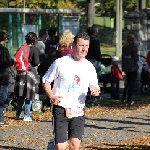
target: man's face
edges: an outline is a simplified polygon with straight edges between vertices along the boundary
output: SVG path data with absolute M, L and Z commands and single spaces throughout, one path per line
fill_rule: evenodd
M 77 41 L 77 43 L 78 44 L 74 45 L 73 50 L 74 48 L 74 53 L 77 59 L 81 59 L 85 58 L 86 54 L 87 56 L 89 45 L 89 40 L 85 40 L 81 38 L 80 37 Z

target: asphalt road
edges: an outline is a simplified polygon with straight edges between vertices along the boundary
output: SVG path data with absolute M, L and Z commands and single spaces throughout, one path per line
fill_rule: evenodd
M 86 117 L 85 124 L 85 134 L 82 143 L 82 147 L 86 147 L 87 145 L 92 148 L 92 146 L 95 142 L 95 144 L 99 143 L 103 143 L 111 145 L 116 145 L 119 143 L 124 144 L 129 140 L 135 138 L 139 138 L 143 136 L 150 135 L 150 115 L 149 117 L 150 112 L 149 108 L 145 108 L 137 109 L 126 109 L 119 111 L 111 112 L 111 111 L 104 114 L 97 115 L 91 116 Z M 0 150 L 47 150 L 48 143 L 52 138 L 52 130 L 51 123 L 50 119 L 48 120 L 44 120 L 40 122 L 36 122 L 36 121 L 24 123 L 23 125 L 11 125 L 7 127 L 0 127 Z

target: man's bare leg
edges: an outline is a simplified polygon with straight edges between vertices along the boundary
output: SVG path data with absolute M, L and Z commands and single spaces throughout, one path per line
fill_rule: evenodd
M 67 146 L 67 142 L 63 142 L 65 143 L 59 143 L 54 146 L 54 150 L 65 150 Z
M 69 142 L 68 140 L 69 144 L 69 150 L 79 150 L 80 146 L 81 140 L 80 140 L 77 138 L 69 138 Z

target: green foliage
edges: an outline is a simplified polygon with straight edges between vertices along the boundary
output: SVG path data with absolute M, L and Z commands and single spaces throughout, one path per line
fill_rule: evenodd
M 101 7 L 100 5 L 99 12 L 103 15 L 101 16 L 106 16 L 115 17 L 116 13 L 116 0 L 110 0 L 108 1 L 104 0 L 100 0 Z M 122 5 L 123 3 L 123 11 L 126 10 L 124 11 L 129 11 L 133 9 L 136 5 L 137 0 L 123 0 Z
M 106 16 L 110 16 L 111 17 L 115 15 L 115 0 L 111 0 L 107 1 L 103 0 L 100 0 L 100 6 L 101 7 L 97 8 L 97 12 L 100 12 L 101 15 Z
M 110 1 L 103 0 L 98 1 L 100 2 L 100 6 L 101 7 L 97 8 L 97 12 L 98 12 L 103 16 L 115 17 L 116 13 L 116 0 L 108 0 Z M 122 8 L 123 12 L 125 11 L 129 11 L 127 12 L 134 10 L 137 6 L 137 0 L 122 0 L 122 6 L 123 6 Z M 150 0 L 146 0 L 146 8 L 150 8 Z
M 150 8 L 150 1 L 148 0 L 146 0 L 146 4 L 147 8 Z
M 134 10 L 137 4 L 137 0 L 124 0 L 123 3 L 123 11 L 129 11 Z
M 73 0 L 73 2 L 69 0 L 25 0 L 25 7 L 28 8 L 36 8 L 36 9 L 40 8 L 44 8 L 47 9 L 45 8 L 56 9 L 54 8 L 68 9 L 70 8 L 71 9 L 75 8 L 75 3 L 77 2 Z M 23 0 L 14 0 L 12 1 L 10 0 L 9 5 L 10 7 L 14 7 L 21 8 L 23 7 Z
M 8 1 L 6 0 L 1 0 L 0 3 L 0 8 L 4 8 L 8 7 Z
M 63 0 L 59 1 L 56 5 L 58 9 L 63 9 L 61 8 L 66 9 L 75 9 L 76 8 L 76 4 L 73 4 L 70 0 L 66 0 L 62 1 Z

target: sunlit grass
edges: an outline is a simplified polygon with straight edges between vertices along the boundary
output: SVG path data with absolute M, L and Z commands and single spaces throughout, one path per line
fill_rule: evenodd
M 102 54 L 106 54 L 115 55 L 115 47 L 103 46 L 101 46 L 101 52 Z

